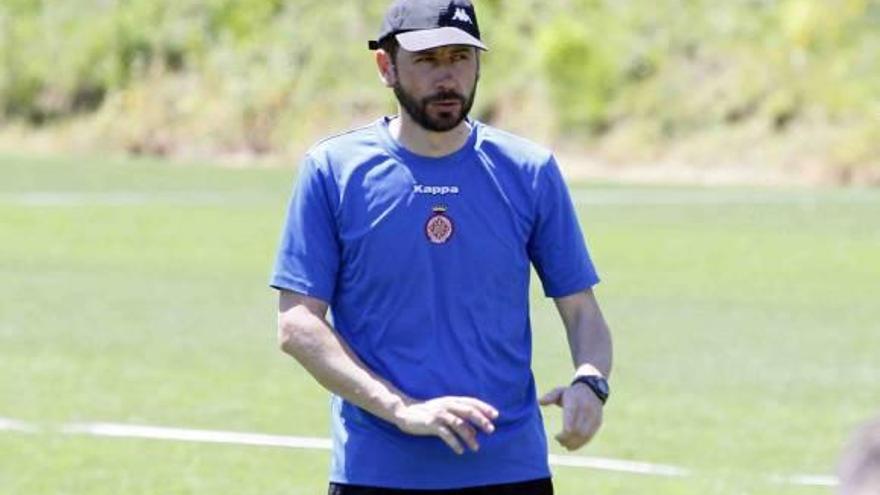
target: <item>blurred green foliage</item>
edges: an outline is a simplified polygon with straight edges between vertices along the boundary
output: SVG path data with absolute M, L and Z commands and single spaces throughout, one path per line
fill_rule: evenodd
M 880 140 L 876 140 L 880 101 L 880 0 L 739 0 L 719 3 L 706 0 L 562 0 L 558 2 L 476 0 L 483 30 L 492 50 L 485 55 L 476 117 L 518 129 L 531 129 L 538 135 L 595 143 L 612 136 L 630 147 L 652 148 L 726 129 L 750 129 L 770 139 L 795 135 L 802 129 L 833 129 L 823 137 L 822 158 L 847 166 L 880 160 Z M 2 0 L 0 10 L 0 120 L 36 127 L 81 120 L 106 142 L 135 152 L 166 153 L 183 146 L 259 153 L 287 149 L 289 144 L 393 110 L 392 99 L 379 82 L 365 42 L 376 32 L 387 0 L 174 0 Z

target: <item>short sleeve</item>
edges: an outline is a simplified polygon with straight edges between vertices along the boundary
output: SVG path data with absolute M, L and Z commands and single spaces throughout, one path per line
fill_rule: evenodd
M 273 288 L 292 291 L 318 298 L 330 304 L 334 293 L 340 257 L 340 247 L 337 232 L 335 214 L 338 197 L 335 182 L 326 167 L 322 168 L 313 157 L 307 155 L 300 167 L 297 181 L 289 205 L 277 253 L 276 260 L 270 283 Z
M 551 157 L 550 161 L 538 172 L 535 186 L 536 194 L 535 218 L 528 245 L 529 256 L 542 282 L 545 295 L 552 298 L 562 297 L 576 293 L 596 285 L 599 279 L 586 245 L 570 196 L 555 159 Z

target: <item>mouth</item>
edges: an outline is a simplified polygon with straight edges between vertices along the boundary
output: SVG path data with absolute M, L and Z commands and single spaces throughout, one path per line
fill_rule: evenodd
M 444 100 L 436 100 L 429 103 L 439 109 L 447 111 L 452 110 L 459 108 L 462 104 L 460 100 L 456 99 L 448 99 Z

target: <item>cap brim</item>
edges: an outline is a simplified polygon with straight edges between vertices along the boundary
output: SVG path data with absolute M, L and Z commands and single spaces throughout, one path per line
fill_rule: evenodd
M 478 39 L 463 30 L 453 27 L 442 27 L 440 28 L 411 31 L 397 34 L 396 38 L 402 48 L 410 52 L 414 52 L 432 49 L 442 46 L 455 45 L 463 45 L 472 46 L 488 52 L 489 48 Z

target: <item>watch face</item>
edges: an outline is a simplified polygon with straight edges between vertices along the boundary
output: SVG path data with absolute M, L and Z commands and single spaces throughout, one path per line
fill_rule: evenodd
M 598 376 L 580 376 L 572 383 L 581 383 L 589 387 L 604 404 L 607 400 L 610 394 L 610 389 L 607 380 Z

